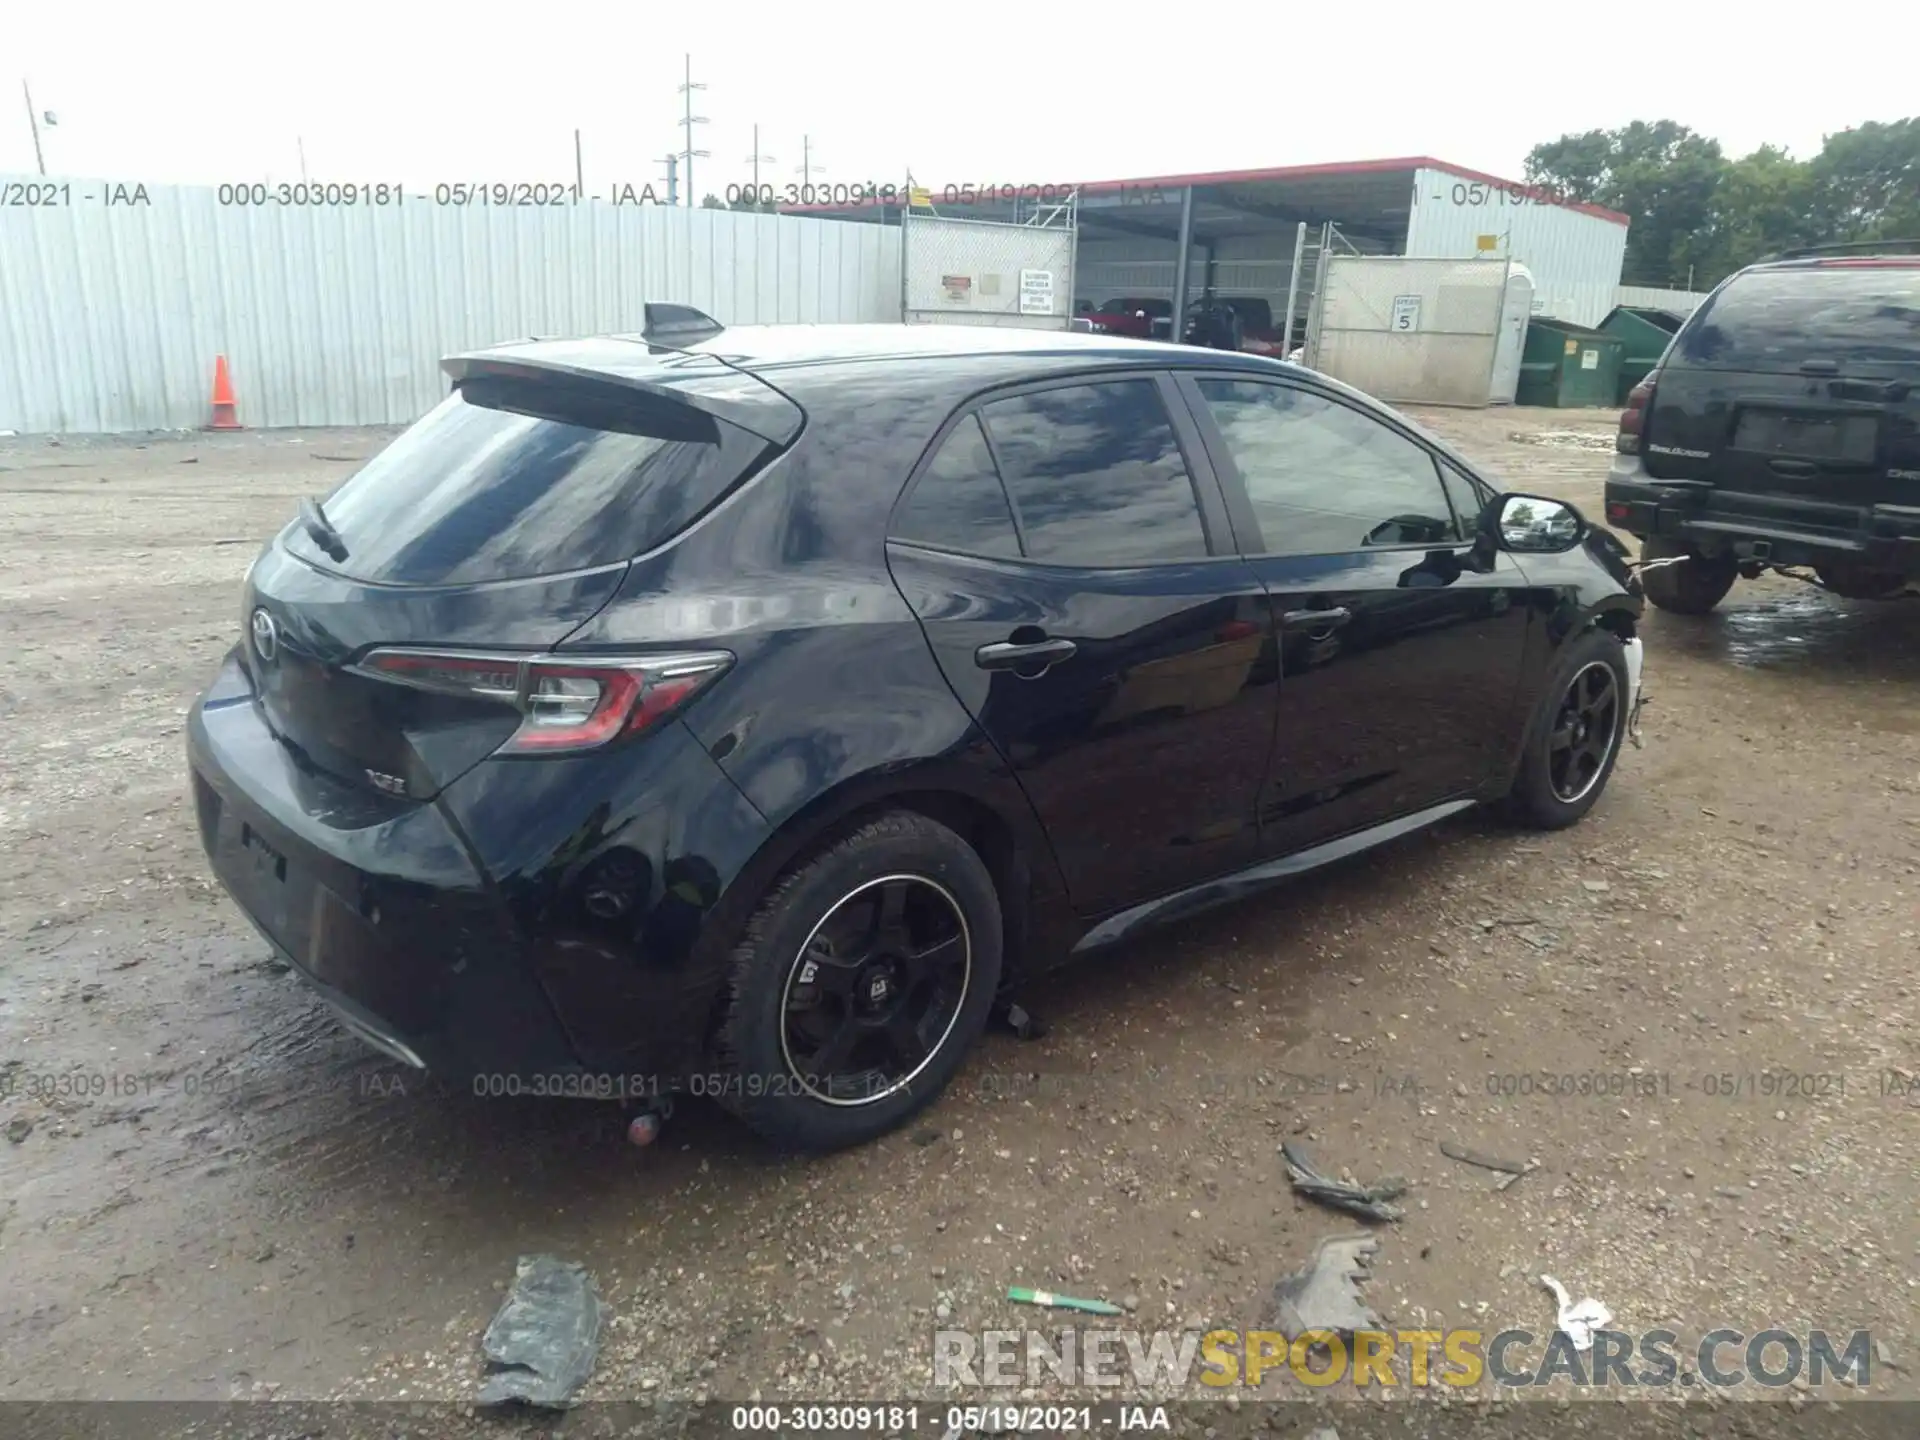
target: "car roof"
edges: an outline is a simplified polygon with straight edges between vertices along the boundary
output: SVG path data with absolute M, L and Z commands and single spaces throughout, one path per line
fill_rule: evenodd
M 1774 272 L 1920 268 L 1920 255 L 1888 254 L 1810 256 L 1785 258 L 1759 262 L 1746 268 L 1750 272 Z
M 796 403 L 808 406 L 875 387 L 942 392 L 1114 367 L 1195 367 L 1263 368 L 1276 362 L 1259 357 L 1089 332 L 956 324 L 804 324 L 729 327 L 674 335 L 618 335 L 512 342 L 448 358 L 442 366 L 456 383 L 480 375 L 563 378 L 588 386 L 611 385 L 678 399 L 778 442 L 797 431 Z

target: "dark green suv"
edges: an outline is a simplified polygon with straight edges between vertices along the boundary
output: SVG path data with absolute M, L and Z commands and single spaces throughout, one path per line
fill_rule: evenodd
M 1629 395 L 1605 492 L 1606 520 L 1642 539 L 1645 593 L 1660 609 L 1702 615 L 1719 603 L 1737 578 L 1808 570 L 1823 587 L 1848 598 L 1877 599 L 1920 593 L 1920 242 L 1901 241 L 1803 252 L 1749 267 L 1724 280 L 1679 329 L 1657 368 Z

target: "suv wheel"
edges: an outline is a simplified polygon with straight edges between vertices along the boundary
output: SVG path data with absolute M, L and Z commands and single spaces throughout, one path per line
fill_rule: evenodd
M 1737 563 L 1731 556 L 1705 557 L 1692 547 L 1651 536 L 1643 542 L 1641 558 L 1643 566 L 1655 561 L 1674 561 L 1639 572 L 1646 597 L 1660 609 L 1676 614 L 1703 615 L 1710 612 L 1729 592 L 1737 576 Z
M 728 1006 L 718 1041 L 726 1075 L 717 1098 L 763 1137 L 788 1148 L 830 1150 L 864 1142 L 896 1128 L 943 1090 L 984 1028 L 999 983 L 1002 955 L 1002 914 L 991 876 L 975 851 L 955 832 L 921 815 L 896 811 L 865 824 L 787 873 L 762 900 L 732 958 Z
M 1537 829 L 1560 829 L 1575 823 L 1594 806 L 1611 776 L 1628 723 L 1629 681 L 1623 644 L 1612 632 L 1594 628 L 1570 643 L 1558 664 L 1529 729 L 1525 752 L 1508 805 L 1516 819 Z

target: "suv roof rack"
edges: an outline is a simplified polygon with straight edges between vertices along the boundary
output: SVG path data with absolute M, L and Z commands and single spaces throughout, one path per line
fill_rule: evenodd
M 1784 260 L 1819 257 L 1825 255 L 1858 255 L 1915 253 L 1920 255 L 1920 238 L 1908 238 L 1838 243 L 1793 249 L 1770 256 L 1768 260 Z

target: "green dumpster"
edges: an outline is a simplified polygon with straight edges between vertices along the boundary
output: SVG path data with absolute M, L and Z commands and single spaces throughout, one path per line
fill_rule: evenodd
M 1624 345 L 1614 403 L 1624 406 L 1629 392 L 1653 370 L 1685 319 L 1680 313 L 1654 308 L 1618 306 L 1601 322 L 1600 332 L 1619 338 Z
M 1567 408 L 1613 407 L 1624 343 L 1616 337 L 1566 321 L 1538 316 L 1531 318 L 1524 345 L 1516 401 L 1517 405 Z

